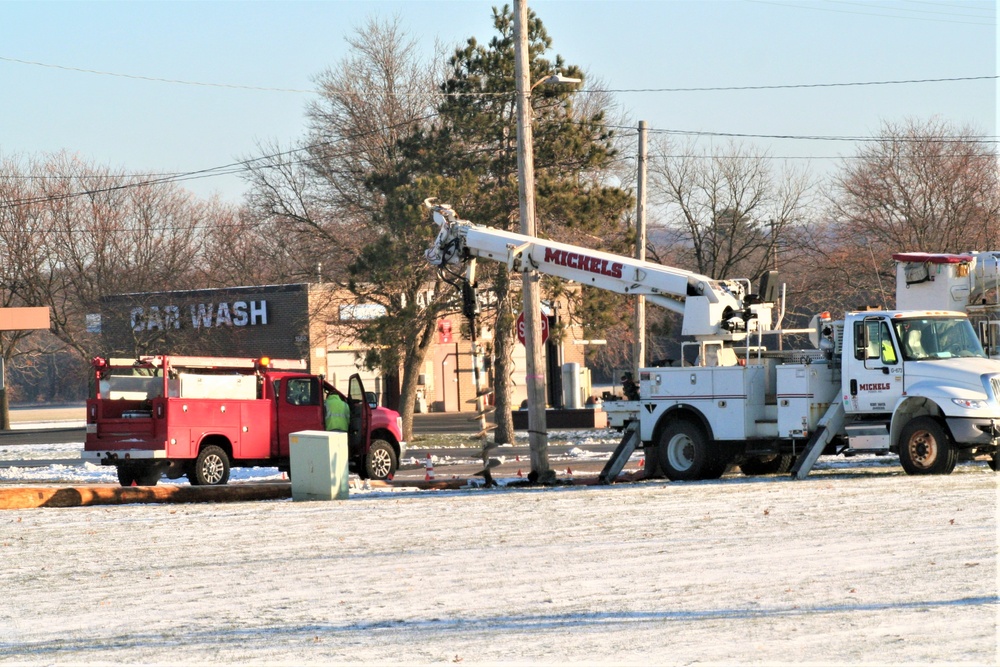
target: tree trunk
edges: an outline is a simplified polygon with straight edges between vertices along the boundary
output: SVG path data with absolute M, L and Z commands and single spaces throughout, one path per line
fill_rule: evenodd
M 10 430 L 11 426 L 10 422 L 9 403 L 9 397 L 6 388 L 0 389 L 0 430 Z
M 413 442 L 413 419 L 416 395 L 418 387 L 417 381 L 433 342 L 436 328 L 436 320 L 432 319 L 424 322 L 422 329 L 407 350 L 403 363 L 399 410 L 402 421 L 402 438 L 408 442 Z
M 502 295 L 498 305 L 494 330 L 494 351 L 493 382 L 496 409 L 495 416 L 497 427 L 494 437 L 498 444 L 515 444 L 512 411 L 516 407 L 512 405 L 511 379 L 514 371 L 513 352 L 515 343 L 514 328 L 515 319 L 512 310 L 512 296 L 510 292 L 510 277 L 506 267 L 501 267 L 497 274 L 495 289 L 497 295 Z

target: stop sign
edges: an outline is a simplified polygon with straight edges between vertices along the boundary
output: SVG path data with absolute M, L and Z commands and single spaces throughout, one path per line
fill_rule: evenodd
M 519 342 L 523 345 L 525 345 L 525 316 L 523 310 L 519 315 L 516 321 L 516 331 Z M 549 333 L 549 325 L 548 318 L 542 313 L 540 313 L 541 325 L 541 343 L 543 344 L 548 341 Z

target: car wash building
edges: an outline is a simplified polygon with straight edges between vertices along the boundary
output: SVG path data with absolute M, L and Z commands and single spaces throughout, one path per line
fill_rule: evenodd
M 359 373 L 367 390 L 375 392 L 381 405 L 398 409 L 400 376 L 364 368 L 366 347 L 357 340 L 357 332 L 369 321 L 386 314 L 378 304 L 358 304 L 356 296 L 331 284 L 290 284 L 263 286 L 122 294 L 102 298 L 100 313 L 88 316 L 88 330 L 102 334 L 100 356 L 131 357 L 147 354 L 168 354 L 305 359 L 311 372 L 320 375 L 345 392 L 350 375 Z M 439 318 L 434 342 L 418 379 L 417 412 L 474 412 L 476 393 L 471 342 L 464 336 L 461 315 Z M 569 402 L 585 400 L 589 392 L 589 374 L 583 365 L 583 347 L 572 340 L 550 340 L 545 344 L 550 406 L 566 406 L 565 387 L 570 385 L 575 393 Z M 513 395 L 515 407 L 526 398 L 524 346 L 516 345 Z M 481 334 L 480 375 L 482 384 L 489 384 L 491 333 L 485 329 Z M 558 308 L 543 308 L 543 317 L 554 329 Z M 581 336 L 578 326 L 570 328 L 566 337 Z

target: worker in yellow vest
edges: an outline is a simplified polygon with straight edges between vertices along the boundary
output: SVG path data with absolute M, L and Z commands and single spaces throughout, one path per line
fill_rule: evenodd
M 347 432 L 350 420 L 350 408 L 344 399 L 336 392 L 330 392 L 326 400 L 326 409 L 325 424 L 326 430 Z

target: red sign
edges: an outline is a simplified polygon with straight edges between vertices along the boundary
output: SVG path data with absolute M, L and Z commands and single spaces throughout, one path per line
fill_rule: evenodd
M 452 323 L 448 320 L 439 320 L 437 328 L 439 335 L 439 343 L 446 344 L 452 342 Z
M 516 321 L 516 330 L 518 339 L 521 344 L 525 346 L 525 318 L 523 310 L 519 315 Z M 548 341 L 549 333 L 549 325 L 548 318 L 542 313 L 540 313 L 541 325 L 541 343 L 543 344 Z

